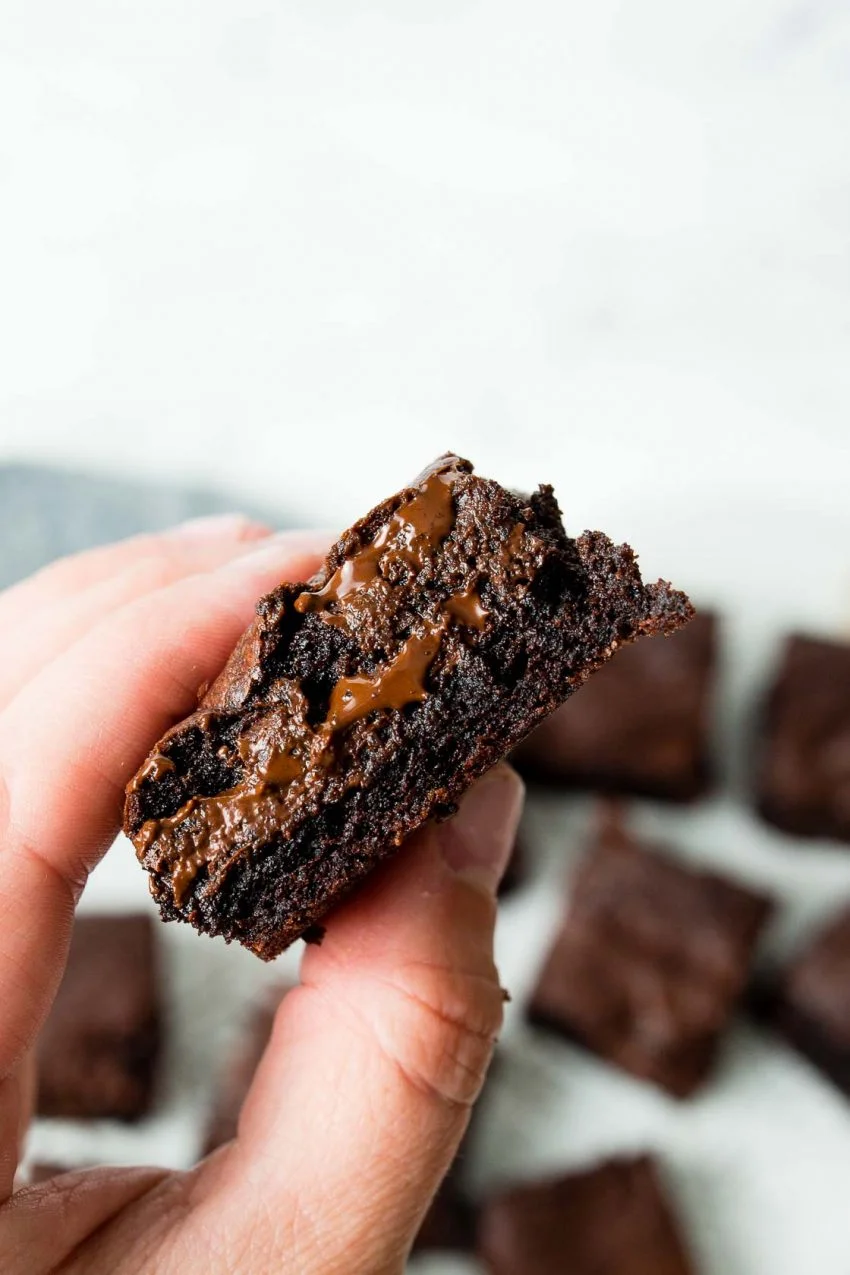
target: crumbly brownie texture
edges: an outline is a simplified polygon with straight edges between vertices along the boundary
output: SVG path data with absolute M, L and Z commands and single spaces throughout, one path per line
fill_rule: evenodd
M 550 1181 L 518 1187 L 493 1199 L 483 1208 L 479 1228 L 478 1251 L 490 1275 L 612 1275 L 690 1275 L 693 1270 L 675 1220 L 664 1195 L 654 1163 L 648 1156 L 608 1161 L 591 1170 Z
M 240 1112 L 259 1064 L 270 1038 L 277 1009 L 287 990 L 283 985 L 269 989 L 254 1009 L 219 1080 L 204 1142 L 202 1154 L 206 1155 L 236 1137 Z
M 670 638 L 656 637 L 622 649 L 576 696 L 541 723 L 517 749 L 512 759 L 521 773 L 538 782 L 689 802 L 707 790 L 711 771 L 709 746 L 711 697 L 716 667 L 717 621 L 711 613 L 698 613 L 691 623 Z
M 850 645 L 800 636 L 790 637 L 766 703 L 757 765 L 756 792 L 758 807 L 764 819 L 787 832 L 803 836 L 828 837 L 850 842 Z
M 817 934 L 790 965 L 761 996 L 758 1006 L 759 1016 L 766 1019 L 786 1039 L 848 1095 L 850 1095 L 850 908 L 845 908 Z
M 79 1118 L 114 1118 L 129 1121 L 142 1117 L 151 1107 L 160 1037 L 160 1009 L 154 927 L 149 916 L 82 916 L 75 923 L 67 967 L 56 1000 L 37 1045 L 38 1111 L 40 1115 Z
M 259 602 L 256 619 L 193 715 L 166 734 L 129 786 L 124 821 L 165 919 L 185 919 L 201 931 L 236 940 L 270 960 L 299 936 L 318 937 L 317 924 L 332 906 L 431 815 L 448 815 L 462 792 L 586 679 L 620 645 L 638 636 L 676 630 L 693 614 L 686 597 L 663 582 L 644 586 L 632 550 L 591 531 L 573 541 L 565 535 L 550 487 L 523 498 L 472 474 L 470 463 L 448 455 L 346 532 L 330 552 L 319 575 L 307 584 L 284 584 Z
M 681 1098 L 693 1092 L 709 1072 L 721 1034 L 745 988 L 755 943 L 771 909 L 766 897 L 710 873 L 695 871 L 629 836 L 612 816 L 606 814 L 592 848 L 578 868 L 569 912 L 543 969 L 529 1011 L 532 1021 L 572 1038 L 624 1070 L 655 1083 Z

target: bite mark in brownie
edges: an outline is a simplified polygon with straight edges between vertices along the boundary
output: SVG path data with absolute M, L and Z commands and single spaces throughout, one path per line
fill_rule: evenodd
M 671 1207 L 665 1197 L 654 1162 L 649 1156 L 608 1161 L 594 1168 L 552 1180 L 520 1186 L 499 1195 L 482 1207 L 477 1248 L 489 1275 L 605 1275 L 692 1275 L 693 1269 Z
M 166 734 L 129 786 L 124 820 L 164 918 L 188 921 L 201 931 L 237 940 L 269 960 L 316 923 L 429 816 L 451 809 L 464 790 L 586 679 L 619 646 L 641 635 L 675 631 L 693 614 L 687 599 L 664 582 L 643 585 L 632 550 L 591 531 L 574 541 L 565 534 L 550 487 L 523 498 L 473 474 L 470 463 L 447 455 L 340 537 L 317 577 L 305 584 L 283 584 L 258 603 L 256 619 L 193 715 Z
M 79 916 L 75 923 L 66 971 L 37 1047 L 38 1113 L 45 1116 L 137 1120 L 151 1108 L 161 1033 L 161 1014 L 158 967 L 153 924 L 146 915 Z
M 756 1003 L 758 1017 L 769 1024 L 850 1097 L 850 907 L 845 907 L 807 943 L 794 960 L 768 984 L 760 988 Z
M 765 896 L 709 872 L 698 871 L 631 837 L 611 812 L 605 812 L 591 849 L 580 864 L 575 877 L 569 909 L 541 973 L 529 1010 L 531 1020 L 582 1044 L 628 1072 L 659 1085 L 678 1098 L 692 1094 L 709 1072 L 722 1034 L 746 986 L 754 947 L 772 906 Z
M 537 782 L 685 802 L 702 795 L 709 786 L 711 771 L 710 751 L 711 697 L 716 671 L 717 620 L 711 613 L 698 613 L 692 622 L 669 638 L 658 636 L 624 648 L 574 697 L 541 723 L 518 748 L 511 759 L 523 775 Z
M 756 777 L 756 800 L 763 818 L 782 830 L 801 836 L 824 837 L 850 841 L 850 644 L 796 635 L 788 639 L 764 709 Z

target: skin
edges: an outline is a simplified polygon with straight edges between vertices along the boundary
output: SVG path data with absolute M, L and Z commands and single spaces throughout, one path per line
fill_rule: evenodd
M 453 821 L 421 830 L 355 897 L 329 917 L 325 942 L 305 950 L 300 985 L 281 1004 L 270 1043 L 242 1111 L 237 1139 L 188 1172 L 103 1168 L 65 1174 L 37 1187 L 13 1189 L 21 1142 L 33 1108 L 32 1049 L 62 977 L 75 908 L 89 873 L 111 843 L 120 825 L 124 786 L 164 729 L 193 709 L 197 685 L 215 676 L 252 615 L 255 600 L 283 579 L 305 579 L 316 569 L 325 540 L 291 533 L 275 536 L 239 517 L 190 523 L 162 535 L 141 537 L 61 561 L 0 596 L 0 1267 L 6 1275 L 55 1272 L 234 1275 L 341 1275 L 400 1272 L 427 1205 L 454 1155 L 484 1077 L 501 1021 L 503 997 L 493 959 L 495 892 L 512 847 L 522 802 L 522 784 L 508 767 L 498 766 L 468 793 Z

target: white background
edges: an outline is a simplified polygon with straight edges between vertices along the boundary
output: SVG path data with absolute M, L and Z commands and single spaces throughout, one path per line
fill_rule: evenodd
M 553 480 L 572 530 L 595 524 L 634 542 L 646 567 L 723 606 L 730 618 L 723 722 L 731 773 L 739 775 L 749 709 L 778 634 L 792 622 L 837 632 L 850 618 L 850 360 L 850 10 L 838 0 L 633 1 L 303 0 L 301 4 L 234 0 L 0 0 L 0 455 L 213 483 L 277 506 L 283 520 L 342 525 L 450 446 L 515 487 Z M 663 1147 L 671 1181 L 708 1275 L 846 1275 L 850 1270 L 850 1118 L 847 1105 L 794 1060 L 742 1029 L 733 1036 L 719 1086 L 682 1109 L 570 1052 L 527 1040 L 513 1011 L 505 1067 L 475 1174 L 530 1172 L 644 1142 Z M 850 855 L 830 847 L 802 850 L 766 833 L 727 795 L 694 817 L 643 811 L 694 855 L 721 861 L 783 893 L 790 908 L 767 944 L 779 952 L 850 887 Z M 520 994 L 543 951 L 570 827 L 584 815 L 580 802 L 531 811 L 545 861 L 531 890 L 505 908 L 500 942 L 507 976 Z M 228 1031 L 222 1014 L 178 1039 L 175 1090 L 143 1146 L 177 1164 L 193 1154 L 208 1035 Z M 209 979 L 239 995 L 257 977 L 252 959 L 169 929 L 176 1007 Z M 117 851 L 93 887 L 89 905 L 142 895 L 127 854 Z M 102 1146 L 131 1156 L 139 1145 L 107 1130 Z

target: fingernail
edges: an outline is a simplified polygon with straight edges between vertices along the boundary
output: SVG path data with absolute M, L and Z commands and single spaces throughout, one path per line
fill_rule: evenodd
M 224 513 L 197 517 L 186 521 L 173 528 L 170 534 L 187 539 L 204 539 L 231 536 L 235 539 L 247 541 L 269 536 L 269 529 L 242 514 L 236 513 Z
M 515 772 L 506 764 L 499 764 L 474 785 L 462 798 L 457 814 L 439 829 L 443 858 L 452 871 L 495 895 L 513 850 L 524 798 L 524 786 Z

